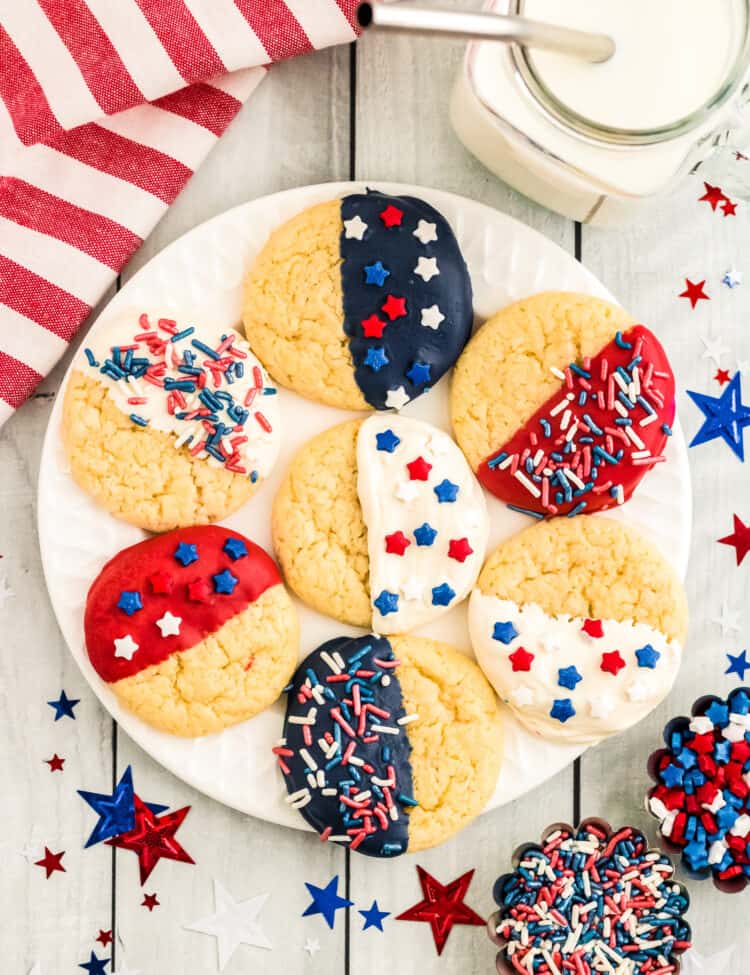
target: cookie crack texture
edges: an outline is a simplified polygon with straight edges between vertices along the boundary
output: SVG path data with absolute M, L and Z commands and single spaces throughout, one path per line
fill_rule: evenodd
M 331 428 L 304 445 L 293 460 L 274 501 L 272 520 L 273 543 L 286 580 L 296 595 L 315 610 L 355 626 L 370 627 L 372 614 L 369 587 L 369 562 L 366 530 L 357 491 L 356 443 L 361 420 L 355 420 Z
M 415 797 L 420 803 L 409 814 L 409 851 L 415 852 L 441 843 L 459 830 L 484 809 L 495 787 L 503 755 L 502 723 L 496 696 L 476 664 L 452 647 L 429 639 L 402 635 L 389 639 L 401 665 L 397 672 L 401 686 L 406 714 L 418 714 L 418 720 L 408 724 Z
M 371 410 L 354 378 L 354 366 L 344 328 L 340 243 L 342 227 L 340 199 L 317 205 L 299 214 L 272 233 L 245 280 L 243 317 L 245 334 L 253 350 L 275 381 L 311 399 L 343 409 Z
M 619 330 L 626 331 L 635 323 L 624 310 L 603 300 L 575 293 L 549 292 L 535 295 L 504 308 L 487 321 L 472 338 L 456 364 L 451 386 L 451 415 L 456 438 L 475 472 L 485 459 L 498 450 L 560 387 L 560 380 L 552 374 L 551 367 L 561 368 L 586 356 L 594 356 Z
M 73 477 L 78 485 L 114 516 L 152 532 L 162 532 L 177 528 L 211 523 L 227 516 L 247 501 L 258 487 L 249 478 L 209 464 L 207 460 L 192 457 L 186 449 L 174 449 L 172 435 L 161 430 L 137 428 L 112 399 L 105 384 L 74 369 L 66 390 L 63 411 L 63 437 Z

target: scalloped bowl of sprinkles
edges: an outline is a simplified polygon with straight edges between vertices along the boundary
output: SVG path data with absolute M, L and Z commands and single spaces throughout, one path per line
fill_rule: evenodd
M 646 797 L 646 807 L 659 822 L 660 843 L 667 851 L 681 854 L 681 864 L 688 875 L 696 879 L 712 878 L 716 887 L 722 892 L 733 893 L 744 889 L 750 879 L 750 687 L 741 687 L 732 691 L 726 699 L 706 695 L 694 703 L 690 715 L 673 718 L 664 729 L 665 747 L 653 753 L 648 762 L 649 773 L 655 784 Z
M 492 892 L 499 909 L 488 921 L 488 936 L 500 949 L 495 961 L 501 975 L 674 975 L 680 971 L 680 955 L 690 948 L 691 930 L 684 917 L 690 901 L 685 888 L 673 879 L 674 867 L 666 854 L 650 848 L 642 832 L 627 826 L 615 831 L 604 820 L 587 819 L 576 829 L 563 823 L 550 826 L 544 833 L 540 844 L 524 844 L 513 855 L 513 871 L 498 878 Z

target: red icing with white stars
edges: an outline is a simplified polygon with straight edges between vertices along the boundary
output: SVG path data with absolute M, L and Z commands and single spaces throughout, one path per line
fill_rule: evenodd
M 476 473 L 482 485 L 510 505 L 545 516 L 577 514 L 607 509 L 628 500 L 644 475 L 660 460 L 675 417 L 675 381 L 666 353 L 654 335 L 644 326 L 638 324 L 606 345 L 597 355 L 564 368 L 560 387 L 505 444 L 484 461 Z
M 89 590 L 84 620 L 86 645 L 90 660 L 101 678 L 111 683 L 135 674 L 166 659 L 173 653 L 193 647 L 255 601 L 269 588 L 282 582 L 276 565 L 264 550 L 237 532 L 218 526 L 199 526 L 170 532 L 141 542 L 122 551 L 106 564 Z M 129 614 L 118 606 L 122 593 L 138 593 L 142 607 Z M 185 566 L 174 555 L 180 545 L 196 547 L 198 559 Z M 228 544 L 236 556 L 244 548 L 247 553 L 235 558 L 223 547 Z M 231 593 L 217 591 L 217 586 L 232 589 Z M 127 599 L 132 606 L 134 599 L 130 595 Z M 213 576 L 220 576 L 218 585 Z

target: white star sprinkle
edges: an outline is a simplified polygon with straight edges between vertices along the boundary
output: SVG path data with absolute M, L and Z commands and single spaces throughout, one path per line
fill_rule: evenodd
M 590 713 L 593 718 L 601 720 L 605 720 L 611 715 L 614 710 L 614 703 L 608 695 L 605 694 L 600 697 L 592 701 L 590 705 Z
M 431 258 L 419 257 L 414 273 L 421 277 L 425 282 L 429 282 L 432 277 L 439 275 L 439 271 L 436 258 Z
M 689 729 L 693 732 L 699 735 L 707 734 L 713 730 L 714 726 L 712 721 L 706 715 L 698 715 L 693 717 L 689 725 Z
M 407 503 L 413 500 L 418 496 L 419 490 L 417 484 L 412 481 L 402 481 L 398 486 L 395 492 L 396 497 L 400 500 Z
M 405 600 L 410 601 L 420 600 L 423 595 L 425 586 L 424 582 L 417 577 L 411 576 L 402 584 L 401 589 Z
M 747 814 L 743 813 L 735 821 L 729 832 L 735 836 L 742 837 L 746 837 L 750 829 L 750 818 Z
M 437 304 L 432 304 L 434 305 L 421 309 L 421 325 L 436 330 L 439 326 L 445 319 L 445 317 L 441 312 Z
M 320 945 L 318 940 L 314 939 L 307 938 L 303 950 L 310 956 L 308 957 L 313 958 L 318 951 L 320 951 Z
M 410 400 L 410 398 L 403 385 L 389 390 L 386 396 L 386 407 L 399 410 L 405 406 Z
M 722 736 L 724 739 L 734 743 L 744 740 L 745 730 L 742 724 L 734 723 L 730 723 L 729 725 L 722 729 Z
M 265 893 L 238 903 L 215 878 L 214 881 L 215 913 L 185 926 L 186 930 L 212 935 L 217 939 L 219 971 L 223 971 L 237 947 L 242 944 L 271 950 L 271 945 L 259 926 L 258 917 L 269 895 Z
M 642 681 L 636 680 L 628 687 L 627 692 L 629 698 L 632 702 L 637 703 L 646 700 L 649 696 L 649 690 L 646 684 Z
M 723 601 L 720 615 L 716 618 L 712 618 L 711 622 L 719 626 L 723 637 L 732 632 L 739 632 L 740 628 L 739 621 L 739 613 L 728 609 L 727 603 Z
M 344 221 L 345 234 L 345 238 L 350 239 L 356 239 L 361 241 L 368 226 L 358 214 L 354 217 Z
M 525 707 L 533 703 L 534 697 L 533 691 L 528 687 L 524 685 L 520 685 L 512 691 L 510 697 L 514 704 L 518 707 Z
M 179 635 L 182 618 L 176 617 L 167 610 L 161 619 L 155 621 L 160 630 L 162 637 L 174 635 Z
M 0 609 L 6 601 L 14 597 L 15 595 L 14 591 L 9 586 L 6 579 L 0 579 Z
M 139 645 L 135 642 L 130 634 L 120 638 L 115 638 L 114 643 L 115 649 L 114 656 L 126 659 L 130 661 L 135 653 L 139 649 Z
M 442 433 L 433 433 L 426 446 L 435 456 L 440 456 L 446 454 L 450 449 L 451 443 L 448 437 Z
M 731 351 L 727 346 L 723 344 L 721 337 L 707 338 L 702 336 L 701 340 L 704 346 L 704 350 L 702 358 L 711 360 L 715 363 L 717 367 L 721 367 L 721 360 L 723 355 L 727 354 Z
M 421 243 L 425 245 L 438 240 L 436 224 L 420 218 L 417 227 L 412 234 L 419 239 Z
M 733 289 L 742 283 L 743 275 L 742 273 L 734 269 L 728 269 L 721 281 L 731 289 Z
M 561 644 L 558 638 L 553 635 L 546 635 L 540 641 L 542 650 L 547 653 L 553 654 L 559 652 L 561 649 Z

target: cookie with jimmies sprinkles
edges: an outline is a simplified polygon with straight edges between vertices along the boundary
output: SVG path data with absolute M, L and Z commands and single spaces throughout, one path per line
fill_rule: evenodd
M 369 191 L 322 203 L 297 215 L 274 231 L 252 267 L 245 282 L 244 327 L 251 346 L 277 382 L 311 399 L 345 409 L 398 409 L 433 386 L 453 365 L 469 337 L 472 325 L 472 291 L 468 272 L 453 231 L 443 216 L 424 200 Z
M 502 725 L 494 693 L 474 663 L 456 649 L 436 641 L 410 636 L 381 637 L 335 638 L 323 644 L 300 664 L 289 690 L 283 737 L 273 750 L 288 790 L 287 800 L 324 839 L 371 856 L 391 857 L 432 847 L 446 840 L 482 811 L 494 790 L 502 757 Z
M 113 515 L 152 532 L 221 520 L 248 500 L 274 466 L 280 443 L 280 419 L 275 388 L 239 333 L 192 315 L 178 318 L 133 309 L 123 312 L 95 330 L 75 362 L 65 393 L 62 427 L 71 472 L 75 482 Z
M 153 537 L 121 551 L 105 565 L 88 592 L 84 622 L 87 654 L 95 670 L 126 708 L 151 725 L 176 735 L 196 736 L 215 732 L 249 718 L 273 704 L 287 684 L 297 664 L 299 639 L 297 615 L 272 559 L 262 549 L 238 533 L 219 526 L 197 526 Z
M 667 356 L 655 336 L 619 307 L 587 295 L 551 292 L 535 295 L 502 309 L 475 334 L 457 363 L 451 388 L 451 412 L 455 436 L 482 484 L 508 506 L 537 518 L 591 513 L 626 503 L 649 470 L 665 460 L 664 450 L 675 418 L 675 381 Z
M 484 495 L 460 451 L 449 436 L 432 425 L 400 415 L 376 414 L 364 420 L 349 421 L 323 432 L 303 446 L 293 460 L 274 502 L 272 521 L 274 546 L 288 584 L 302 600 L 323 614 L 380 633 L 403 633 L 428 623 L 455 607 L 468 595 L 480 570 L 488 537 L 489 525 Z
M 488 558 L 469 603 L 469 632 L 478 663 L 500 696 L 529 730 L 543 737 L 580 744 L 592 743 L 628 728 L 648 714 L 670 691 L 679 670 L 687 627 L 687 604 L 683 589 L 671 566 L 647 539 L 629 527 L 604 516 L 538 522 L 502 543 Z

